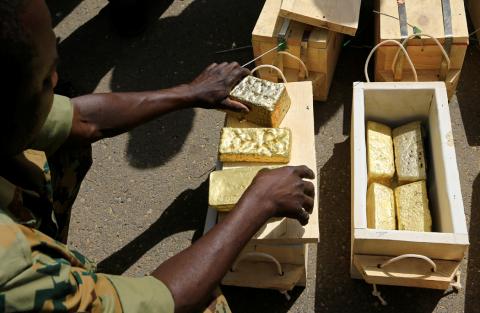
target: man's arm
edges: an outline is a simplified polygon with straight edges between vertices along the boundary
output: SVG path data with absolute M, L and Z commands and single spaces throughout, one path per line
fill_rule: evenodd
M 240 103 L 228 98 L 229 92 L 243 77 L 249 74 L 248 70 L 239 66 L 238 63 L 224 63 L 220 64 L 212 64 L 191 83 L 182 85 L 168 89 L 156 91 L 123 93 L 93 94 L 71 99 L 74 109 L 73 124 L 68 142 L 76 144 L 89 144 L 106 137 L 111 137 L 130 130 L 135 127 L 170 112 L 186 108 L 198 107 L 235 110 L 240 111 L 248 111 L 247 107 Z
M 305 166 L 298 167 L 288 167 L 272 170 L 264 170 L 259 173 L 241 199 L 234 210 L 220 223 L 213 227 L 209 232 L 190 247 L 160 265 L 152 274 L 168 286 L 173 296 L 175 304 L 175 312 L 192 312 L 205 302 L 230 268 L 236 258 L 250 239 L 264 224 L 268 219 L 274 216 L 295 218 L 303 225 L 307 224 L 314 204 L 314 185 L 302 178 L 313 179 L 315 174 Z

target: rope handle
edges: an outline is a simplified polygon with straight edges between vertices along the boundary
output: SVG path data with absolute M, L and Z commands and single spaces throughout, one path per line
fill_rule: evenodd
M 436 272 L 437 270 L 437 266 L 433 260 L 426 256 L 417 254 L 405 254 L 393 258 L 387 261 L 386 261 L 378 266 L 379 268 L 383 268 L 389 265 L 398 261 L 403 260 L 401 259 L 414 258 L 424 260 L 429 263 L 432 267 L 432 272 Z
M 387 43 L 393 43 L 399 46 L 399 48 L 403 51 L 412 70 L 414 75 L 415 81 L 418 82 L 418 76 L 415 68 L 411 59 L 406 50 L 402 44 L 395 40 L 390 39 L 379 43 L 373 48 L 367 58 L 364 69 L 364 72 L 367 82 L 371 82 L 368 73 L 368 67 L 370 60 L 374 54 L 377 49 L 381 46 Z
M 289 52 L 285 51 L 279 51 L 278 54 L 286 55 L 298 61 L 303 68 L 305 72 L 306 78 L 310 77 L 309 76 L 309 72 L 307 67 L 305 63 L 298 57 Z
M 283 276 L 284 273 L 282 269 L 282 266 L 278 260 L 270 254 L 258 252 L 250 252 L 244 254 L 237 259 L 233 265 L 231 269 L 232 272 L 235 272 L 237 270 L 238 264 L 246 259 L 253 257 L 260 257 L 271 261 L 276 264 L 277 271 L 279 276 Z
M 431 38 L 436 44 L 440 49 L 443 55 L 443 56 L 447 63 L 447 73 L 450 69 L 451 65 L 451 60 L 443 46 L 441 44 L 438 39 L 431 35 L 424 33 L 417 33 L 419 34 L 415 34 L 411 35 L 403 40 L 402 45 L 402 46 L 406 47 L 409 40 L 415 37 L 420 36 L 425 36 Z M 395 65 L 399 56 L 401 49 L 399 49 L 395 55 L 395 56 L 392 63 L 392 71 L 394 71 Z
M 251 74 L 253 75 L 256 71 L 262 68 L 268 68 L 276 70 L 282 79 L 284 83 L 287 83 L 287 81 L 282 71 L 277 67 L 273 65 L 265 64 L 264 65 L 260 65 L 251 70 Z

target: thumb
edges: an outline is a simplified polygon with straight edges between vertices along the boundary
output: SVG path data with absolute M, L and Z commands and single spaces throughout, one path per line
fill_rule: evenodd
M 231 111 L 247 113 L 250 111 L 248 107 L 248 106 L 245 105 L 237 101 L 231 99 L 227 97 L 221 103 L 224 109 L 233 110 Z

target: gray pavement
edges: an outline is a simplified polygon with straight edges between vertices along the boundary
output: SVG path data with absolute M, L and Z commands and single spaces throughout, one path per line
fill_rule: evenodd
M 234 313 L 263 312 L 480 312 L 480 105 L 477 97 L 480 90 L 480 52 L 476 42 L 471 41 L 457 94 L 450 103 L 450 109 L 465 208 L 470 232 L 471 249 L 461 268 L 464 289 L 457 293 L 395 287 L 379 287 L 390 306 L 383 307 L 371 295 L 371 288 L 363 282 L 351 280 L 349 276 L 350 236 L 350 111 L 353 81 L 363 81 L 363 63 L 369 50 L 355 43 L 345 47 L 341 55 L 328 102 L 315 104 L 317 164 L 320 183 L 319 197 L 321 242 L 310 250 L 308 287 L 294 289 L 290 302 L 277 292 L 239 288 L 223 288 Z M 94 164 L 83 185 L 72 215 L 69 244 L 99 262 L 100 269 L 111 273 L 139 276 L 147 274 L 163 261 L 190 245 L 201 233 L 207 205 L 207 177 L 215 163 L 217 143 L 224 113 L 199 110 L 187 110 L 166 116 L 116 138 L 105 140 L 94 145 Z M 189 0 L 161 1 L 150 12 L 151 25 L 144 35 L 126 40 L 115 34 L 108 21 L 105 0 L 47 0 L 53 14 L 56 33 L 60 38 L 60 75 L 74 84 L 74 93 L 144 90 L 163 88 L 190 80 L 210 63 L 227 60 L 246 61 L 252 58 L 251 49 L 225 54 L 214 54 L 218 51 L 250 44 L 250 34 L 264 1 Z M 373 33 L 368 13 L 359 35 Z

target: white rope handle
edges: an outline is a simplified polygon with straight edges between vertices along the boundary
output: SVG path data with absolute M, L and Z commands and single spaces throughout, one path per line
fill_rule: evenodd
M 252 70 L 251 71 L 252 76 L 253 74 L 253 73 L 262 68 L 268 68 L 276 70 L 280 75 L 284 83 L 287 83 L 287 81 L 282 71 L 277 67 L 273 65 L 265 64 L 264 65 L 260 65 L 256 67 Z
M 402 51 L 403 51 L 412 70 L 414 75 L 415 81 L 418 82 L 418 78 L 416 70 L 411 59 L 403 45 L 397 41 L 389 39 L 379 43 L 373 48 L 367 58 L 365 65 L 364 72 L 367 82 L 371 82 L 368 73 L 368 66 L 371 58 L 379 47 L 387 43 L 393 43 L 399 46 Z
M 393 258 L 387 261 L 380 265 L 378 266 L 381 268 L 383 268 L 395 262 L 402 260 L 402 259 L 413 258 L 424 260 L 429 263 L 432 267 L 432 271 L 435 272 L 437 271 L 437 267 L 434 261 L 426 256 L 417 254 L 405 254 Z
M 279 51 L 278 54 L 281 54 L 286 55 L 298 61 L 303 68 L 305 72 L 306 78 L 310 77 L 309 76 L 309 72 L 307 67 L 305 63 L 298 57 L 294 55 L 289 52 L 285 51 Z
M 404 40 L 401 45 L 405 47 L 406 43 L 411 39 L 418 36 L 423 36 L 430 37 L 436 44 L 440 49 L 444 57 L 447 62 L 447 71 L 450 70 L 451 62 L 447 52 L 446 51 L 440 43 L 439 40 L 431 35 L 424 33 L 417 33 L 419 34 L 414 34 L 404 39 Z M 393 60 L 392 65 L 392 71 L 394 71 L 394 67 L 396 63 L 401 50 L 402 49 L 399 49 L 396 54 Z
M 250 252 L 244 254 L 236 260 L 236 261 L 233 265 L 231 270 L 234 272 L 236 271 L 239 263 L 244 260 L 248 258 L 256 257 L 260 257 L 266 259 L 267 259 L 275 263 L 277 269 L 278 275 L 282 276 L 283 272 L 282 267 L 280 263 L 276 258 L 271 255 L 266 253 L 256 252 Z

